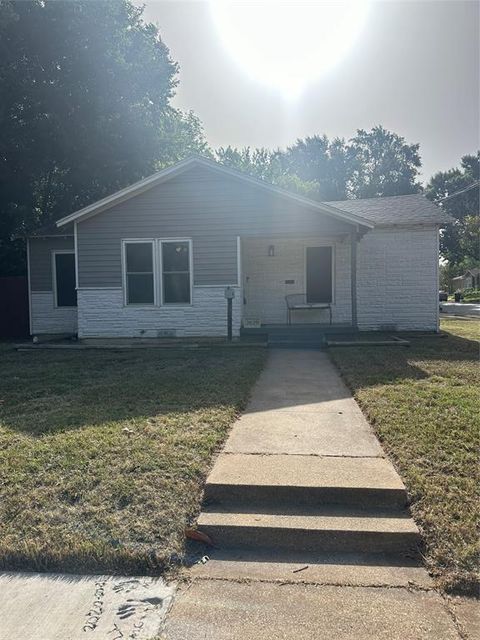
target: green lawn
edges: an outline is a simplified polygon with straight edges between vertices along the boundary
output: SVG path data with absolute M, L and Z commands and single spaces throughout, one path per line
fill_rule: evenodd
M 57 351 L 15 352 L 10 345 L 0 345 L 0 568 L 142 572 L 161 571 L 184 546 L 184 526 L 194 520 L 200 504 L 203 483 L 213 457 L 227 435 L 229 427 L 245 403 L 251 387 L 264 363 L 264 350 L 215 348 L 196 351 L 133 350 L 129 351 Z
M 478 592 L 478 573 L 480 549 L 480 475 L 479 471 L 480 413 L 479 321 L 447 319 L 442 322 L 442 329 L 449 333 L 447 338 L 430 337 L 412 339 L 411 347 L 339 348 L 331 350 L 331 355 L 405 481 L 411 500 L 412 513 L 423 532 L 426 545 L 426 563 L 442 588 L 470 593 Z

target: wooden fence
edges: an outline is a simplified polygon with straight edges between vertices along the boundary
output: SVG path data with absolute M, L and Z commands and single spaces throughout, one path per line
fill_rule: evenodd
M 28 289 L 27 278 L 23 276 L 14 276 L 10 277 L 0 277 L 0 338 L 16 338 L 28 336 L 29 332 L 29 312 Z

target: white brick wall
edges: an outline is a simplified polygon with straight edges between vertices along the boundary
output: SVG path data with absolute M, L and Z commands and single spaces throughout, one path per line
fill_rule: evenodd
M 407 229 L 382 229 L 369 231 L 358 244 L 357 287 L 358 324 L 361 330 L 375 330 L 389 325 L 400 330 L 436 330 L 438 321 L 438 232 L 436 228 L 424 228 L 419 227 Z
M 401 330 L 436 330 L 438 326 L 438 232 L 436 228 L 413 227 L 408 229 L 380 229 L 369 231 L 358 244 L 357 271 L 357 303 L 358 323 L 360 330 L 376 330 L 389 327 Z M 243 315 L 248 318 L 259 318 L 264 323 L 286 323 L 285 296 L 290 293 L 305 293 L 305 247 L 333 243 L 335 255 L 334 304 L 332 308 L 333 323 L 351 323 L 350 262 L 350 242 L 348 238 L 344 242 L 312 237 L 307 239 L 242 238 L 242 268 L 246 302 Z M 318 312 L 295 313 L 294 322 L 328 322 L 328 313 Z M 275 245 L 275 257 L 268 257 L 268 245 Z M 287 279 L 295 279 L 295 285 L 285 285 Z
M 158 337 L 163 332 L 173 330 L 178 337 L 209 336 L 227 336 L 227 302 L 224 296 L 225 286 L 193 286 L 193 303 L 191 307 L 159 306 L 146 307 L 124 306 L 123 301 L 123 293 L 121 288 L 78 289 L 78 327 L 79 338 L 96 337 Z M 241 321 L 241 295 L 240 290 L 237 286 L 233 303 L 233 335 L 238 337 Z
M 285 323 L 287 319 L 285 296 L 294 293 L 305 293 L 305 250 L 307 246 L 334 245 L 334 302 L 332 308 L 332 319 L 334 323 L 351 323 L 350 262 L 350 250 L 349 239 L 342 241 L 311 237 L 313 238 L 242 238 L 242 269 L 246 302 L 244 313 L 245 318 L 259 318 L 264 323 Z M 329 322 L 329 310 L 302 312 L 297 311 L 292 314 L 292 323 L 308 323 Z M 272 257 L 268 256 L 268 245 L 274 245 L 276 254 Z M 285 280 L 294 280 L 295 284 L 285 284 Z
M 77 332 L 77 308 L 63 307 L 56 308 L 54 304 L 54 296 L 53 292 L 31 292 L 31 320 L 32 324 L 31 331 L 32 335 L 41 334 L 73 334 Z

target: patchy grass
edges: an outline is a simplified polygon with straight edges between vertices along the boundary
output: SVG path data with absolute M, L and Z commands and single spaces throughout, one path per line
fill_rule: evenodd
M 219 449 L 264 363 L 264 350 L 214 348 L 198 351 L 57 351 L 15 352 L 10 345 L 0 345 L 0 567 L 42 570 L 155 572 L 165 567 L 175 554 L 182 554 L 185 525 L 195 519 L 200 503 L 203 483 L 215 452 Z
M 412 338 L 410 348 L 343 348 L 331 350 L 332 357 L 403 477 L 410 495 L 413 516 L 422 529 L 426 545 L 426 563 L 442 588 L 470 593 L 478 592 L 478 575 L 480 542 L 480 481 L 478 451 L 480 431 L 480 417 L 479 322 L 471 320 L 447 319 L 442 322 L 442 329 L 449 333 L 447 338 L 432 337 Z

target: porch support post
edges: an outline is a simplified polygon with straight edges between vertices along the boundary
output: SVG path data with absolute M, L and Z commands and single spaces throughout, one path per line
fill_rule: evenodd
M 357 328 L 357 229 L 353 230 L 350 235 L 351 243 L 351 318 L 353 327 Z

